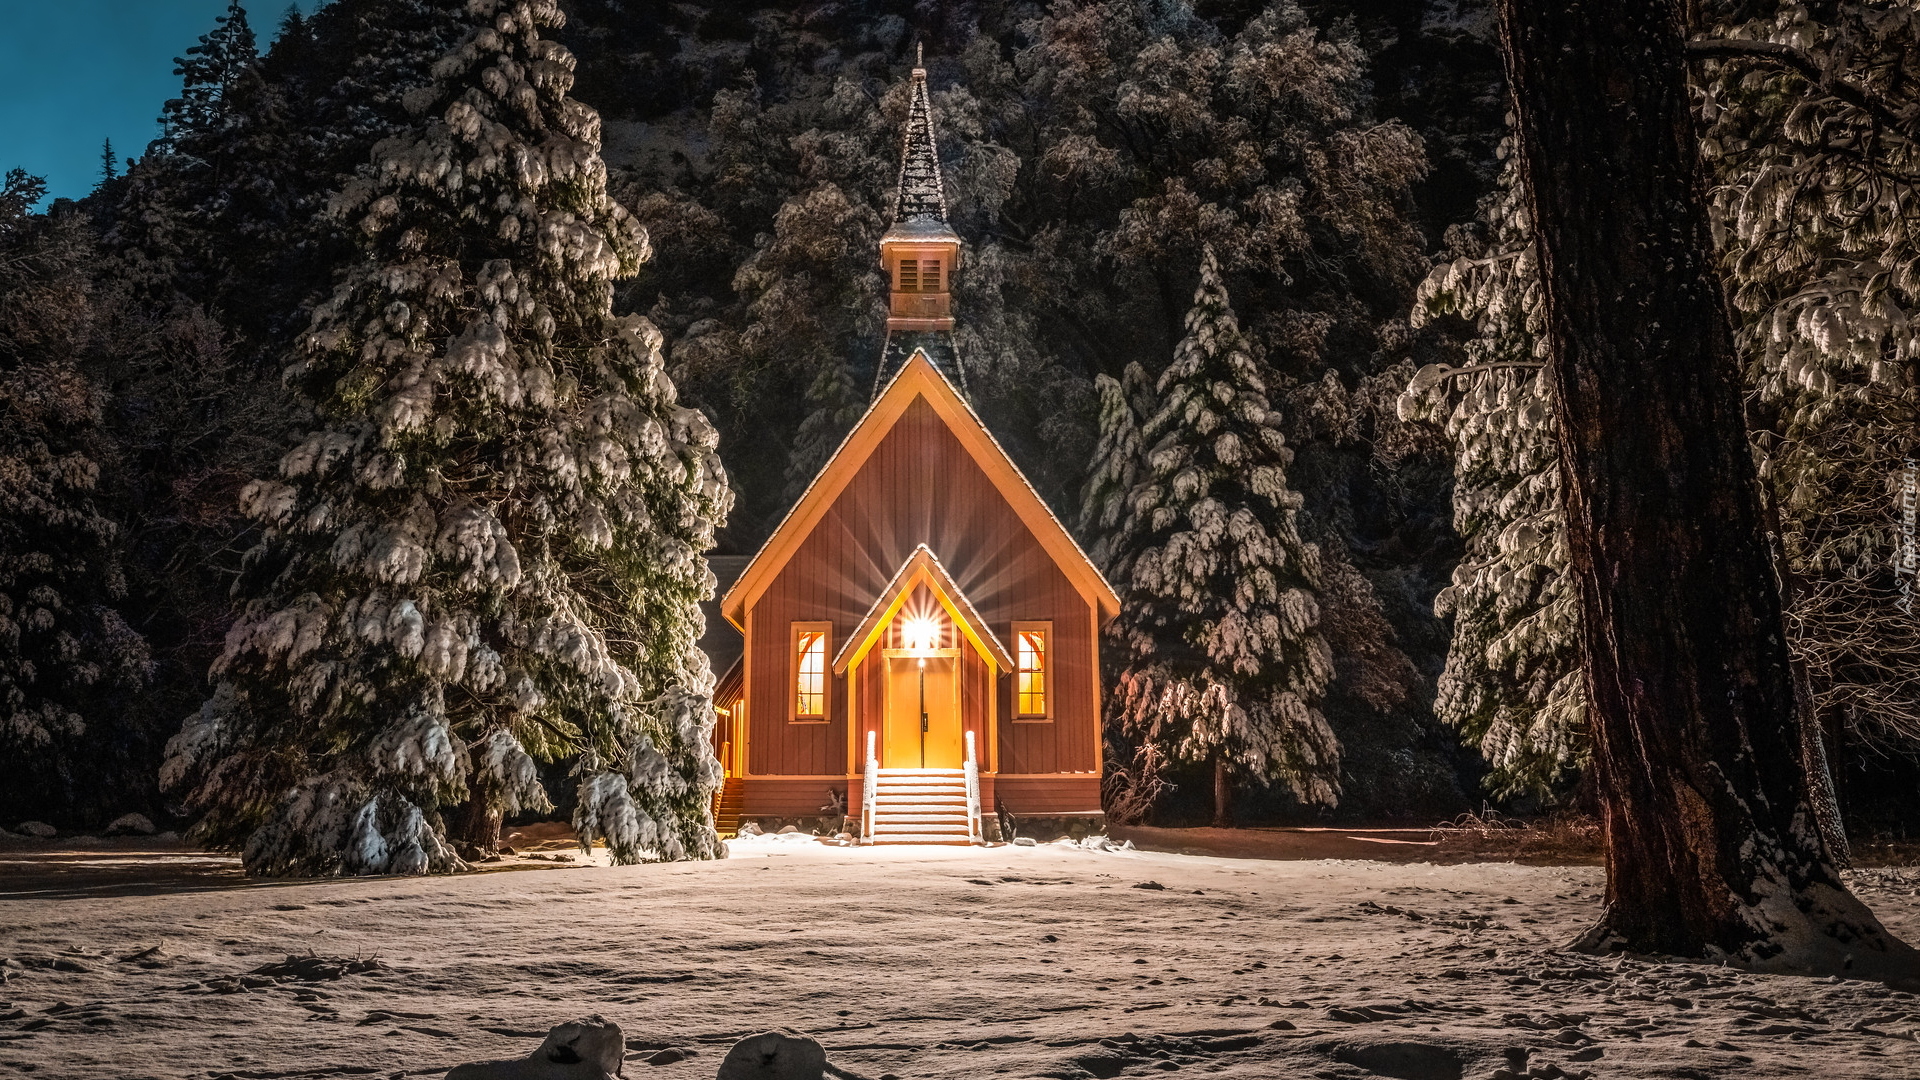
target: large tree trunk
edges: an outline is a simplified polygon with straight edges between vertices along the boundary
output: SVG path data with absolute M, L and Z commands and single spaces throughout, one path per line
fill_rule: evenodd
M 1673 0 L 1501 0 L 1501 23 L 1524 175 L 1544 284 L 1572 566 L 1580 591 L 1594 762 L 1608 844 L 1606 909 L 1583 946 L 1724 959 L 1766 970 L 1908 978 L 1920 975 L 1920 954 L 1889 936 L 1837 878 L 1809 809 L 1796 704 L 1778 595 L 1744 423 L 1730 320 L 1714 270 L 1685 89 L 1681 29 Z

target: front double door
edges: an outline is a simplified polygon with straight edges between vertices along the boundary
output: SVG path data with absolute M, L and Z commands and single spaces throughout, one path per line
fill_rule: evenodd
M 884 659 L 886 692 L 881 766 L 890 769 L 961 769 L 964 763 L 963 732 L 958 671 L 958 650 L 934 650 L 934 656 L 885 655 Z

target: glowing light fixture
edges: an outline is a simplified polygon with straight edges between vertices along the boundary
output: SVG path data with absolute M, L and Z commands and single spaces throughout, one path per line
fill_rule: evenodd
M 915 653 L 923 654 L 931 652 L 935 648 L 940 632 L 940 626 L 934 619 L 924 615 L 913 615 L 906 620 L 902 629 L 904 641 L 907 649 Z

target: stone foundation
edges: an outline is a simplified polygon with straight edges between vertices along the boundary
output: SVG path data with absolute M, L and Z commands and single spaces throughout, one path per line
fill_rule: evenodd
M 843 829 L 842 818 L 837 815 L 777 816 L 744 816 L 740 819 L 742 827 L 751 822 L 757 825 L 763 833 L 777 833 L 787 826 L 794 826 L 799 832 L 811 835 L 831 837 Z M 858 815 L 845 819 L 844 830 L 857 835 L 859 828 Z
M 1026 837 L 1042 843 L 1064 837 L 1079 840 L 1089 836 L 1104 835 L 1107 827 L 1104 813 L 1099 811 L 1043 815 L 1008 814 L 1004 816 L 985 814 L 981 820 L 983 839 L 989 843 L 1010 842 L 1017 837 Z M 843 830 L 858 839 L 861 820 L 858 815 L 849 816 L 844 822 L 836 815 L 742 817 L 741 825 L 753 822 L 765 833 L 776 833 L 790 825 L 803 834 L 830 837 Z M 1007 835 L 1003 822 L 1011 826 L 1011 835 Z
M 1045 815 L 1007 814 L 1006 818 L 1011 823 L 1013 835 L 1002 837 L 995 834 L 992 838 L 1010 841 L 1018 837 L 1030 838 L 1038 842 L 1046 842 L 1064 837 L 1077 840 L 1094 835 L 1103 835 L 1106 831 L 1105 813 L 1099 811 Z M 999 819 L 989 818 L 992 834 L 1003 832 Z

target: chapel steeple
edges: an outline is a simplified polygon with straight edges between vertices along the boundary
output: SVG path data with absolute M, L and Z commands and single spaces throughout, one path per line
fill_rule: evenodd
M 922 56 L 916 45 L 916 65 L 910 74 L 910 94 L 892 224 L 880 241 L 880 257 L 890 283 L 887 337 L 876 375 L 876 396 L 917 351 L 925 353 L 933 364 L 963 395 L 967 389 L 952 337 L 951 279 L 959 261 L 960 239 L 948 224 L 934 119 L 927 88 Z

